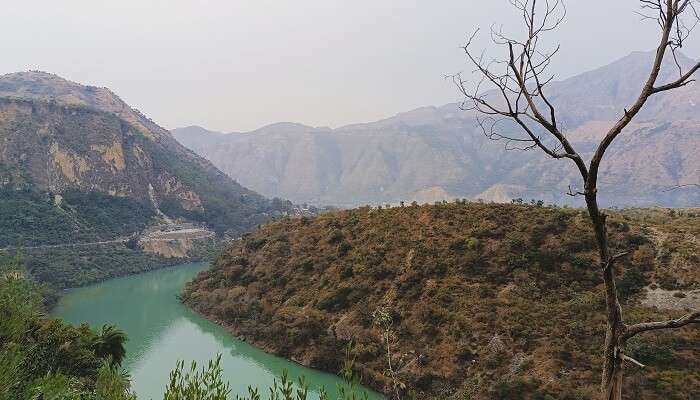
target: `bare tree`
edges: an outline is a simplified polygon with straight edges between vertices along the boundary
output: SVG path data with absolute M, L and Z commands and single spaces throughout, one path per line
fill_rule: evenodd
M 576 165 L 582 180 L 582 191 L 570 189 L 568 195 L 584 197 L 593 227 L 599 252 L 599 267 L 604 280 L 607 318 L 601 386 L 601 399 L 621 400 L 624 365 L 628 361 L 635 361 L 625 354 L 626 343 L 631 337 L 653 330 L 678 328 L 693 323 L 700 323 L 700 309 L 677 319 L 628 325 L 624 322 L 615 279 L 615 263 L 627 253 L 611 254 L 606 226 L 606 215 L 599 207 L 597 199 L 599 168 L 607 149 L 652 96 L 693 83 L 692 75 L 700 68 L 700 63 L 685 69 L 678 60 L 677 53 L 699 20 L 693 0 L 640 0 L 642 18 L 655 21 L 660 29 L 660 39 L 649 75 L 634 103 L 622 111 L 618 120 L 603 137 L 588 164 L 575 149 L 566 136 L 557 117 L 556 108 L 544 92 L 554 76 L 548 73 L 549 65 L 560 48 L 542 49 L 543 36 L 559 27 L 567 13 L 562 0 L 508 0 L 522 15 L 525 31 L 521 39 L 508 36 L 501 29 L 492 27 L 490 31 L 491 40 L 504 48 L 506 57 L 499 59 L 487 58 L 484 52 L 473 52 L 473 42 L 478 30 L 470 38 L 463 48 L 468 59 L 482 79 L 470 89 L 459 74 L 452 77 L 465 98 L 462 108 L 476 111 L 479 125 L 486 136 L 494 140 L 506 140 L 506 148 L 523 150 L 538 149 L 555 159 L 568 159 Z M 672 82 L 657 84 L 664 57 L 672 57 L 679 74 Z
M 689 184 L 681 184 L 672 186 L 662 191 L 666 192 L 678 189 L 685 188 L 689 187 L 700 188 L 700 184 L 691 183 Z

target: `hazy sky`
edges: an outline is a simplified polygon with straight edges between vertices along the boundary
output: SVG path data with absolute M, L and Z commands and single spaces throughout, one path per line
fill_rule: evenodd
M 517 17 L 506 0 L 289 0 L 163 1 L 141 0 L 33 1 L 6 1 L 0 9 L 0 73 L 39 68 L 79 82 L 111 88 L 125 100 L 167 128 L 198 124 L 215 130 L 234 131 L 250 130 L 273 122 L 292 121 L 318 126 L 334 126 L 377 119 L 424 105 L 438 105 L 457 100 L 456 91 L 442 76 L 467 69 L 459 46 L 477 25 L 485 28 L 497 21 L 507 28 L 517 23 Z M 656 25 L 639 21 L 637 0 L 567 0 L 568 20 L 556 34 L 563 47 L 554 67 L 562 78 L 608 63 L 634 50 L 648 50 L 656 46 Z M 691 58 L 700 56 L 700 37 L 696 36 L 685 51 Z

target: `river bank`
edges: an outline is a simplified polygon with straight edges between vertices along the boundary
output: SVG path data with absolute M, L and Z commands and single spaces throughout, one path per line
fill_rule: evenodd
M 114 324 L 127 332 L 129 338 L 124 366 L 131 374 L 134 388 L 140 399 L 156 399 L 162 397 L 162 391 L 168 380 L 168 374 L 178 360 L 183 360 L 187 363 L 194 360 L 201 364 L 221 353 L 224 378 L 230 381 L 233 389 L 232 396 L 246 394 L 247 385 L 258 387 L 263 391 L 287 369 L 292 379 L 304 376 L 312 388 L 309 399 L 318 399 L 318 386 L 324 386 L 332 396 L 336 395 L 336 385 L 343 382 L 336 376 L 304 367 L 294 362 L 277 357 L 233 337 L 224 329 L 203 318 L 178 301 L 177 296 L 186 283 L 199 272 L 207 268 L 206 262 L 180 265 L 136 275 L 117 278 L 66 292 L 53 311 L 53 315 L 75 324 L 85 322 L 96 327 L 106 324 Z M 372 392 L 369 399 L 382 399 L 381 395 Z

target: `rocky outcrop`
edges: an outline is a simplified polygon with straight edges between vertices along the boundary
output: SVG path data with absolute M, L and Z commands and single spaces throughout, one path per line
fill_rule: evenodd
M 151 229 L 139 240 L 138 244 L 145 252 L 159 255 L 168 258 L 185 258 L 190 257 L 192 252 L 198 244 L 210 241 L 215 239 L 215 233 L 209 230 L 190 226 L 182 227 L 174 226 L 176 227 L 156 227 Z
M 60 195 L 66 191 L 97 192 L 138 201 L 153 208 L 162 218 L 181 218 L 208 224 L 221 233 L 228 231 L 239 234 L 284 211 L 285 202 L 273 203 L 238 184 L 207 161 L 178 143 L 169 132 L 129 106 L 108 89 L 85 86 L 43 72 L 24 72 L 0 76 L 0 188 L 23 188 Z
M 2 117 L 0 121 L 0 162 L 11 174 L 8 184 L 15 186 L 30 186 L 43 191 L 61 193 L 67 190 L 97 191 L 120 197 L 127 197 L 143 201 L 148 200 L 148 185 L 152 184 L 161 199 L 170 198 L 180 202 L 185 209 L 195 209 L 202 204 L 187 186 L 158 160 L 152 149 L 156 146 L 136 128 L 113 115 L 87 108 L 21 99 L 0 98 L 0 106 Z

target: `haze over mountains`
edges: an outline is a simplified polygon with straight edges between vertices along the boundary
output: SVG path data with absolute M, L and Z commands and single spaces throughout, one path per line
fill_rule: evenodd
M 241 184 L 265 195 L 287 198 L 293 201 L 344 206 L 416 200 L 420 202 L 459 198 L 507 201 L 513 198 L 537 199 L 564 204 L 579 204 L 580 200 L 566 195 L 569 185 L 576 187 L 579 178 L 571 163 L 564 160 L 554 161 L 535 151 L 506 151 L 504 143 L 488 140 L 476 125 L 474 113 L 460 110 L 457 103 L 436 107 L 423 107 L 376 122 L 350 125 L 335 129 L 317 128 L 291 123 L 272 124 L 252 132 L 224 134 L 199 127 L 191 127 L 172 130 L 176 139 L 211 162 Z M 700 203 L 700 191 L 693 187 L 668 188 L 700 182 L 700 88 L 692 84 L 678 90 L 653 97 L 636 120 L 609 150 L 603 165 L 601 189 L 602 204 L 620 206 L 691 206 Z M 548 94 L 559 110 L 559 117 L 575 147 L 588 158 L 593 153 L 595 143 L 638 93 L 640 82 L 644 81 L 652 59 L 650 53 L 635 52 L 609 65 L 550 85 Z M 678 71 L 670 60 L 661 74 L 661 82 L 671 80 Z M 680 56 L 680 64 L 691 64 L 692 60 Z

